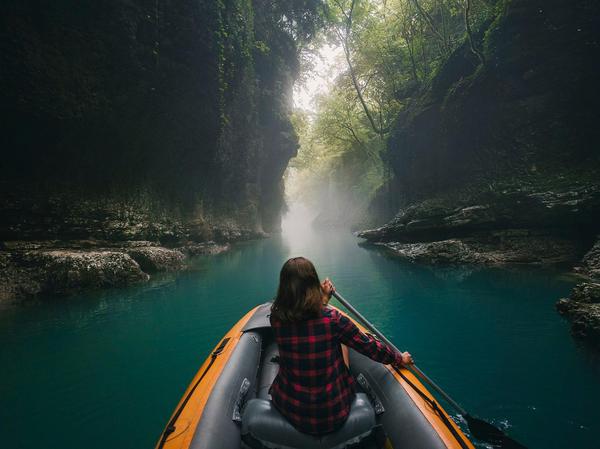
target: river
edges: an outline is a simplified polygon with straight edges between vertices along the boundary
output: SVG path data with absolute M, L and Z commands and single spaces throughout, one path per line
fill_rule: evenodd
M 292 215 L 284 224 L 284 234 L 266 240 L 241 244 L 229 253 L 198 259 L 190 271 L 158 277 L 144 285 L 118 290 L 87 292 L 67 297 L 42 298 L 0 308 L 0 425 L 3 447 L 34 449 L 152 448 L 181 395 L 203 360 L 221 337 L 248 309 L 273 297 L 281 264 L 290 256 L 303 255 L 314 261 L 321 277 L 331 276 L 341 293 L 378 326 L 398 346 L 411 352 L 419 366 L 470 412 L 503 427 L 531 449 L 599 448 L 600 410 L 600 359 L 570 338 L 567 323 L 554 311 L 555 300 L 569 293 L 574 281 L 556 271 L 533 269 L 447 269 L 416 266 L 400 262 L 378 251 L 362 248 L 352 233 L 340 231 L 316 232 Z

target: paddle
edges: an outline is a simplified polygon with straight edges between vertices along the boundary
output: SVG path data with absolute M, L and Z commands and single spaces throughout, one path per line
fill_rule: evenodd
M 408 368 L 433 388 L 454 408 L 460 413 L 467 422 L 470 432 L 477 438 L 501 449 L 526 449 L 526 447 L 509 437 L 501 430 L 489 423 L 478 418 L 473 417 L 456 402 L 415 365 L 413 364 Z M 382 341 L 395 351 L 400 352 L 397 347 L 380 332 L 345 299 L 335 290 L 332 295 L 353 314 L 357 317 L 359 321 Z

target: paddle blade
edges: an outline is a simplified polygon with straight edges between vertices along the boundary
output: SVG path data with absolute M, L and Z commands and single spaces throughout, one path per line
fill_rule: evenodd
M 527 449 L 526 447 L 509 437 L 501 430 L 487 422 L 469 415 L 463 416 L 466 420 L 470 431 L 476 438 L 489 443 L 493 445 L 494 447 L 502 449 Z

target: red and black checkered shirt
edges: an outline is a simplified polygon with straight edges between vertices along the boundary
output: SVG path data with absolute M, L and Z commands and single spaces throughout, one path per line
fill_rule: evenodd
M 271 323 L 279 350 L 279 371 L 270 390 L 273 404 L 298 430 L 311 434 L 324 434 L 338 429 L 347 418 L 355 392 L 354 380 L 343 360 L 340 343 L 348 346 L 376 361 L 387 364 L 400 362 L 402 358 L 384 344 L 360 331 L 355 324 L 337 310 L 325 306 L 320 317 L 293 323 L 283 323 L 271 318 Z

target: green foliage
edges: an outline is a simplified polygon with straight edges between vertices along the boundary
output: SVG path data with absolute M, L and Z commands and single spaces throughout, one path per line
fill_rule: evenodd
M 335 89 L 334 93 L 322 99 L 316 119 L 300 111 L 296 112 L 292 121 L 299 137 L 301 149 L 297 157 L 292 160 L 288 174 L 288 195 L 297 200 L 301 200 L 318 211 L 326 201 L 332 207 L 343 209 L 349 207 L 363 209 L 385 180 L 383 163 L 380 156 L 383 149 L 383 143 L 371 129 L 360 109 L 351 97 L 346 96 L 343 89 Z
M 242 96 L 253 97 L 254 86 L 251 80 L 256 74 L 265 88 L 275 92 L 270 85 L 277 79 L 280 72 L 297 72 L 297 47 L 308 41 L 323 24 L 323 15 L 322 4 L 320 0 L 265 2 L 261 0 L 218 0 L 214 3 L 215 17 L 214 45 L 217 58 L 217 69 L 220 127 L 220 133 L 225 133 L 232 120 L 230 116 L 239 105 L 234 104 Z
M 465 43 L 469 30 L 477 30 L 492 15 L 493 7 L 483 0 L 405 0 L 327 0 L 325 14 L 328 25 L 324 34 L 327 42 L 342 47 L 347 69 L 336 79 L 334 88 L 318 102 L 316 117 L 297 116 L 294 122 L 300 138 L 301 150 L 292 167 L 294 186 L 289 193 L 315 204 L 324 190 L 331 191 L 332 179 L 339 190 L 346 193 L 345 200 L 366 207 L 379 188 L 390 180 L 390 172 L 385 161 L 386 144 L 390 131 L 401 114 L 418 98 L 451 55 Z M 478 43 L 473 39 L 474 53 L 478 52 Z
M 262 53 L 260 54 L 266 55 L 270 52 L 270 48 L 269 47 L 265 42 L 261 41 L 256 41 L 254 45 L 257 52 Z

